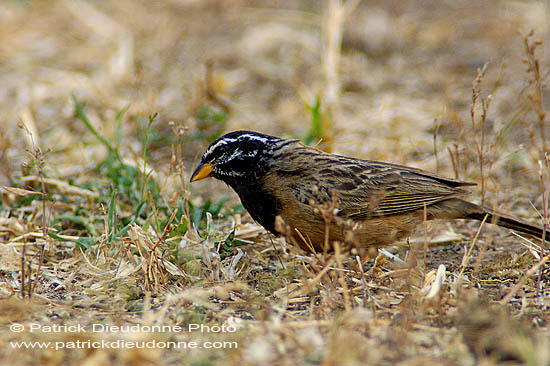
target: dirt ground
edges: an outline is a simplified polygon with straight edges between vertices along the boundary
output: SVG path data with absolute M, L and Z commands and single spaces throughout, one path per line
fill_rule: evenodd
M 214 179 L 188 184 L 189 176 L 207 145 L 226 131 L 245 129 L 305 140 L 334 153 L 413 166 L 476 183 L 469 199 L 543 226 L 548 219 L 546 206 L 550 192 L 549 119 L 550 1 L 453 1 L 429 0 L 359 1 L 131 0 L 105 1 L 9 0 L 0 3 L 0 358 L 5 365 L 97 365 L 485 365 L 508 364 L 550 365 L 550 281 L 548 244 L 479 222 L 427 222 L 411 239 L 385 249 L 399 258 L 394 261 L 381 254 L 359 266 L 354 256 L 306 253 L 269 234 L 249 217 L 232 190 Z

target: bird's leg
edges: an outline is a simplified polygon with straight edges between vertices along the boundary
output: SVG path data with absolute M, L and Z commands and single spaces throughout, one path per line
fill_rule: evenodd
M 352 254 L 355 254 L 355 258 L 361 274 L 361 282 L 363 289 L 363 304 L 366 308 L 369 304 L 374 315 L 376 310 L 376 306 L 379 306 L 376 299 L 372 296 L 368 287 L 368 284 L 365 277 L 365 273 L 363 269 L 362 261 L 360 256 L 356 249 L 352 249 Z

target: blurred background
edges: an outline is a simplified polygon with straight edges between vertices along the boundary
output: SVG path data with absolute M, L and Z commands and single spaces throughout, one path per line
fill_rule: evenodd
M 103 151 L 87 128 L 74 117 L 73 94 L 84 106 L 91 124 L 108 138 L 117 135 L 116 115 L 124 110 L 122 121 L 123 150 L 139 152 L 138 133 L 146 128 L 148 115 L 159 113 L 152 128 L 156 136 L 150 141 L 155 159 L 150 163 L 166 165 L 174 135 L 167 122 L 185 127 L 186 138 L 194 141 L 185 145 L 184 152 L 187 165 L 196 160 L 206 144 L 226 130 L 247 129 L 313 140 L 323 135 L 328 149 L 364 158 L 383 159 L 404 163 L 433 156 L 433 128 L 437 125 L 442 138 L 454 139 L 459 124 L 470 124 L 471 87 L 479 68 L 488 63 L 482 89 L 489 95 L 498 79 L 500 86 L 492 104 L 489 123 L 496 129 L 516 118 L 523 108 L 517 98 L 527 86 L 523 36 L 533 29 L 536 37 L 546 41 L 550 32 L 548 1 L 349 1 L 244 1 L 240 0 L 94 1 L 3 1 L 0 6 L 0 142 L 3 184 L 25 157 L 22 147 L 32 145 L 16 123 L 21 122 L 32 132 L 35 143 L 52 150 L 48 157 L 60 174 L 75 174 L 73 161 L 79 161 L 79 169 L 93 163 Z M 441 157 L 444 167 L 450 161 L 444 144 Z M 317 109 L 322 132 L 312 127 Z M 548 43 L 537 50 L 541 56 L 548 56 Z M 425 167 L 435 169 L 435 161 L 427 161 Z

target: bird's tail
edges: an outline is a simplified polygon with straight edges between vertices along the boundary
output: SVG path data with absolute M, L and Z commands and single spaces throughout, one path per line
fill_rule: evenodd
M 473 219 L 481 221 L 485 220 L 485 222 L 495 224 L 519 232 L 528 234 L 540 239 L 543 239 L 543 233 L 546 241 L 550 241 L 550 228 L 545 231 L 542 227 L 532 223 L 527 222 L 506 214 L 466 201 L 456 198 L 442 202 L 446 208 L 451 207 L 455 209 L 455 212 L 459 213 L 455 218 Z

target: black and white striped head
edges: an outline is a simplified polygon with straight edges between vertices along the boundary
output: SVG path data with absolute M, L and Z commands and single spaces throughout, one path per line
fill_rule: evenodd
M 236 131 L 227 134 L 214 141 L 205 151 L 198 166 L 192 175 L 190 180 L 191 182 L 212 176 L 229 184 L 245 180 L 246 181 L 256 180 L 260 178 L 269 167 L 269 158 L 272 157 L 275 150 L 280 142 L 285 141 L 277 137 L 272 136 L 249 131 Z

